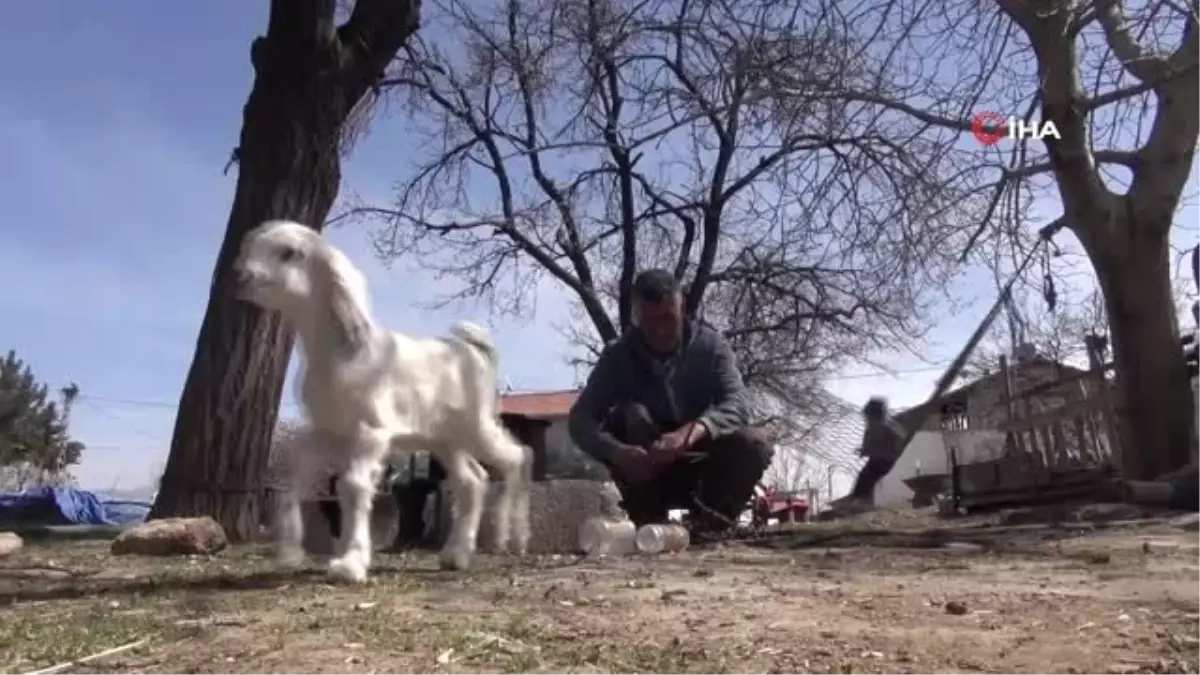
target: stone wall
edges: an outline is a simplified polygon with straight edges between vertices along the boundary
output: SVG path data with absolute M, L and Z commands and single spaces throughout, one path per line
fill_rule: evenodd
M 589 480 L 561 479 L 537 482 L 532 485 L 530 497 L 530 521 L 531 533 L 529 553 L 572 553 L 578 550 L 578 529 L 584 520 L 595 515 L 614 515 L 619 513 L 619 496 L 613 483 Z M 492 508 L 497 494 L 498 483 L 490 483 L 488 504 L 479 535 L 480 550 L 487 550 L 493 540 Z M 443 485 L 441 528 L 438 541 L 444 541 L 450 520 L 448 488 Z
M 529 553 L 572 553 L 577 551 L 578 528 L 586 518 L 598 515 L 612 516 L 621 513 L 618 504 L 620 498 L 613 483 L 587 480 L 551 480 L 532 484 L 530 498 L 531 535 Z M 372 514 L 372 533 L 374 548 L 380 550 L 388 548 L 394 541 L 397 532 L 399 511 L 390 494 L 377 497 Z M 327 523 L 315 500 L 302 504 L 302 515 L 305 525 L 304 549 L 312 554 L 325 555 L 332 551 L 332 540 Z M 487 550 L 493 540 L 493 515 L 498 483 L 490 483 L 489 497 L 479 535 L 480 550 Z M 441 528 L 436 541 L 444 541 L 450 523 L 448 488 L 443 485 Z M 432 511 L 435 500 L 430 496 L 426 522 L 433 526 Z

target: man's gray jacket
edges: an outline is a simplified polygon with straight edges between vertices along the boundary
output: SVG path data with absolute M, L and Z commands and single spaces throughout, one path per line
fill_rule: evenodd
M 671 431 L 693 420 L 705 426 L 711 439 L 715 439 L 732 433 L 748 424 L 749 406 L 748 394 L 728 343 L 719 332 L 695 322 L 689 322 L 684 331 L 683 342 L 675 355 L 665 359 L 658 358 L 650 352 L 636 329 L 631 329 L 604 349 L 569 415 L 569 433 L 575 444 L 590 456 L 602 461 L 608 461 L 617 445 L 616 439 L 601 430 L 603 421 L 612 407 L 621 404 L 637 403 L 645 406 L 662 431 Z

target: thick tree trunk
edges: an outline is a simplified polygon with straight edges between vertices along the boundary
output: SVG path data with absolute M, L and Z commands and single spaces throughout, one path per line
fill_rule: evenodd
M 293 335 L 275 316 L 234 298 L 230 271 L 245 233 L 265 220 L 285 217 L 320 229 L 333 203 L 340 183 L 339 145 L 342 126 L 349 112 L 416 27 L 417 4 L 404 0 L 360 0 L 347 24 L 335 32 L 333 0 L 275 0 L 266 37 L 256 39 L 250 54 L 257 75 L 244 110 L 238 157 L 239 173 L 234 201 L 214 273 L 209 301 L 181 399 L 169 457 L 150 518 L 208 514 L 222 523 L 232 540 L 248 540 L 256 535 L 270 496 L 260 480 L 264 477 Z M 352 48 L 343 48 L 338 38 L 345 31 Z
M 1104 241 L 1103 251 L 1093 244 L 1089 252 L 1105 297 L 1111 335 L 1118 393 L 1117 400 L 1124 413 L 1120 419 L 1120 469 L 1125 480 L 1150 480 L 1189 463 L 1193 409 L 1190 388 L 1181 346 L 1169 275 L 1168 245 L 1165 237 L 1136 235 Z M 1115 222 L 1110 232 L 1145 233 L 1168 230 L 1148 223 Z

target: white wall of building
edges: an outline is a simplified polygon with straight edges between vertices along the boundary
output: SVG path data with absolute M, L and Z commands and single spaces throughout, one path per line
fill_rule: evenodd
M 948 459 L 943 432 L 922 431 L 917 433 L 889 474 L 882 479 L 876 489 L 875 502 L 879 507 L 896 508 L 910 505 L 913 493 L 902 481 L 919 474 L 931 474 L 948 473 Z M 1005 441 L 1005 432 L 993 430 L 964 431 L 958 441 L 960 464 L 986 461 L 1000 457 L 1004 451 Z
M 545 440 L 547 448 L 555 448 L 573 446 L 568 430 L 566 417 L 560 417 L 550 420 L 549 428 L 547 426 Z

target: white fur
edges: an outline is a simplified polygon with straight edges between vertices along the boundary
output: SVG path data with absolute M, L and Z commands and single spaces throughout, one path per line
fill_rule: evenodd
M 330 575 L 352 581 L 366 580 L 371 554 L 369 516 L 375 486 L 388 456 L 426 449 L 445 467 L 453 498 L 453 523 L 441 557 L 443 568 L 468 568 L 475 547 L 489 478 L 482 464 L 497 470 L 503 482 L 495 516 L 496 548 L 524 555 L 528 541 L 528 489 L 530 457 L 500 423 L 497 407 L 495 350 L 484 330 L 465 322 L 453 326 L 454 339 L 415 338 L 377 328 L 371 317 L 366 280 L 348 258 L 311 229 L 291 221 L 268 221 L 246 235 L 235 268 L 241 298 L 267 309 L 281 312 L 296 328 L 304 357 L 299 394 L 312 430 L 288 460 L 293 487 L 316 484 L 316 474 L 332 464 L 339 471 L 338 492 L 343 522 L 342 535 L 329 566 Z M 287 564 L 303 560 L 299 489 L 292 489 L 285 498 L 279 524 L 279 558 Z

